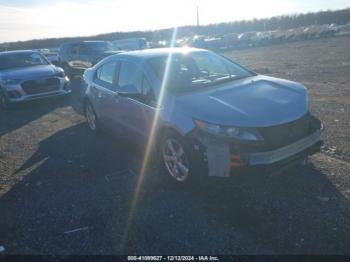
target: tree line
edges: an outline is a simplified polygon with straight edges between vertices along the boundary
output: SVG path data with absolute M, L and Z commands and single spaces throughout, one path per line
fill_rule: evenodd
M 178 28 L 177 36 L 180 37 L 198 35 L 214 35 L 234 33 L 241 33 L 251 31 L 260 31 L 283 30 L 305 26 L 316 25 L 331 24 L 342 25 L 350 22 L 350 8 L 332 11 L 323 11 L 311 13 L 277 16 L 269 18 L 258 19 L 229 22 L 199 26 L 183 26 Z M 87 40 L 113 40 L 127 38 L 145 38 L 149 41 L 153 42 L 170 39 L 173 32 L 172 28 L 159 30 L 149 31 L 115 32 L 86 37 L 75 37 L 40 39 L 25 41 L 20 41 L 0 44 L 0 50 L 32 49 L 49 48 L 57 47 L 61 44 L 68 41 Z

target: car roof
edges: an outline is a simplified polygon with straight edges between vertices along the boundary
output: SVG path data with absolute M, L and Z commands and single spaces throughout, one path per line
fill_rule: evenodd
M 142 60 L 161 56 L 165 56 L 171 54 L 183 54 L 188 52 L 190 53 L 200 51 L 208 51 L 208 50 L 196 48 L 182 47 L 177 47 L 173 48 L 162 48 L 148 49 L 132 51 L 126 51 L 119 54 L 114 55 L 118 57 L 124 56 L 137 58 Z
M 38 51 L 32 50 L 14 50 L 12 51 L 6 51 L 0 52 L 0 55 L 14 54 L 29 53 L 39 53 Z

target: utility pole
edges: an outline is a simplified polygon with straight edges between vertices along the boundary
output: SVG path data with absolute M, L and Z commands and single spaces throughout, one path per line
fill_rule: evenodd
M 199 7 L 198 6 L 196 7 L 197 11 L 197 27 L 199 27 Z

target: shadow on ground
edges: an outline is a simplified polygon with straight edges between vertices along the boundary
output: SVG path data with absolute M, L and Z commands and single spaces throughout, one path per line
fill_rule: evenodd
M 4 110 L 0 108 L 0 137 L 17 129 L 28 124 L 29 123 L 59 108 L 71 106 L 76 110 L 81 110 L 83 96 L 86 87 L 83 81 L 78 79 L 74 79 L 71 83 L 73 93 L 68 97 L 55 98 L 43 99 L 14 105 L 9 109 Z
M 36 152 L 18 171 L 27 169 L 36 164 L 41 163 L 0 198 L 0 243 L 6 247 L 6 252 L 19 254 L 165 254 L 235 254 L 272 253 L 293 254 L 297 253 L 318 254 L 349 253 L 350 234 L 349 227 L 349 204 L 328 179 L 315 166 L 297 167 L 277 176 L 244 176 L 234 177 L 230 182 L 212 184 L 201 187 L 181 189 L 160 181 L 151 168 L 148 172 L 134 214 L 130 217 L 130 206 L 134 196 L 139 167 L 142 159 L 142 153 L 125 142 L 106 134 L 95 136 L 89 133 L 84 123 L 60 131 L 42 141 Z M 126 245 L 121 249 L 122 239 L 126 239 Z M 130 228 L 126 231 L 127 221 L 131 222 Z
M 63 98 L 53 98 L 42 100 L 34 101 L 16 105 L 6 110 L 0 108 L 0 137 L 17 129 L 43 116 L 56 109 L 61 107 L 65 107 L 70 105 L 70 97 L 65 97 Z

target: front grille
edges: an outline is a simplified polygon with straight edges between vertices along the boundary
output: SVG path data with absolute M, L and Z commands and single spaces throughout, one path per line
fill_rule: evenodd
M 315 126 L 311 124 L 312 118 L 309 113 L 304 116 L 294 121 L 284 124 L 275 126 L 258 128 L 259 132 L 263 137 L 266 143 L 266 146 L 270 149 L 274 149 L 282 147 L 292 143 L 310 134 L 316 130 Z
M 59 83 L 60 85 L 59 79 L 55 78 L 46 78 L 48 79 L 30 80 L 26 81 L 21 84 L 22 88 L 26 93 L 30 95 L 43 93 L 55 91 L 59 89 Z

